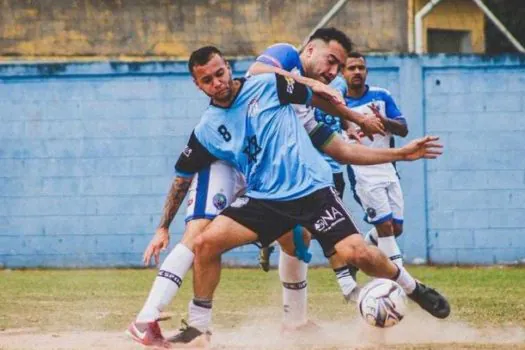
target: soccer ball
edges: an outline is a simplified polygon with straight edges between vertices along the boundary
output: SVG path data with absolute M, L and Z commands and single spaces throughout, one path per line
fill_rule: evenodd
M 365 285 L 361 291 L 358 298 L 358 305 L 359 311 L 364 320 L 369 324 L 376 327 L 383 328 L 391 327 L 399 323 L 403 318 L 405 314 L 407 301 L 405 292 L 396 282 L 385 279 L 375 279 Z

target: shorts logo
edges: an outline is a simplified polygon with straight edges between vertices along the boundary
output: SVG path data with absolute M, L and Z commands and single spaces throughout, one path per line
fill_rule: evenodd
M 372 218 L 376 217 L 377 213 L 376 213 L 375 209 L 371 208 L 367 208 L 366 211 L 367 214 L 370 219 L 374 219 Z
M 315 229 L 319 232 L 325 232 L 331 229 L 335 226 L 341 222 L 345 220 L 344 215 L 338 210 L 334 207 L 332 207 L 324 211 L 324 215 L 321 215 L 320 217 L 314 224 Z
M 187 157 L 190 157 L 192 152 L 192 149 L 188 146 L 186 146 L 182 153 L 183 154 Z
M 213 204 L 218 210 L 222 210 L 226 207 L 227 203 L 227 199 L 225 195 L 221 193 L 217 193 L 213 198 Z
M 188 206 L 191 206 L 193 204 L 194 200 L 193 198 L 190 198 L 187 203 Z
M 250 198 L 242 196 L 244 197 L 238 197 L 232 204 L 231 202 L 231 207 L 240 208 L 244 206 L 249 202 L 249 199 Z
M 287 88 L 286 90 L 288 94 L 293 94 L 294 89 L 295 85 L 295 80 L 293 78 L 289 77 L 285 77 L 285 79 L 287 83 Z

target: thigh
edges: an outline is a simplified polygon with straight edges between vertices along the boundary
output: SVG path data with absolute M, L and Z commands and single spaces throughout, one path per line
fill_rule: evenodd
M 268 201 L 250 198 L 245 196 L 240 196 L 227 208 L 221 214 L 228 217 L 257 234 L 257 239 L 263 246 L 267 246 L 293 228 L 296 223 L 282 211 L 278 207 L 280 203 L 276 203 L 275 207 Z
M 307 228 L 318 241 L 321 246 L 326 257 L 332 256 L 335 252 L 335 245 L 340 241 L 353 234 L 358 233 L 358 230 L 350 214 L 345 207 L 342 201 L 338 196 L 334 188 L 326 188 L 315 192 L 308 196 L 308 200 L 304 204 L 303 216 L 298 218 L 300 224 Z
M 213 247 L 213 251 L 222 253 L 239 246 L 245 245 L 257 240 L 257 234 L 253 231 L 229 217 L 223 215 L 219 215 L 210 223 L 199 237 L 198 239 L 209 247 Z
M 204 232 L 207 226 L 211 223 L 211 219 L 195 219 L 187 222 L 185 229 L 181 242 L 187 247 L 193 251 L 194 242 L 196 238 Z
M 386 188 L 387 184 L 362 185 L 359 182 L 356 187 L 357 192 L 361 200 L 363 208 L 365 212 L 365 221 L 375 225 L 392 219 L 392 212 Z
M 186 222 L 197 219 L 206 219 L 211 220 L 221 213 L 235 198 L 235 195 L 241 186 L 240 181 L 242 180 L 238 175 L 236 170 L 226 163 L 221 161 L 216 161 L 208 168 L 201 170 L 194 178 L 191 186 L 188 192 L 188 203 L 186 215 Z
M 402 225 L 404 218 L 404 202 L 402 190 L 399 181 L 395 181 L 390 184 L 387 189 L 389 202 L 392 212 L 393 219 L 395 223 Z

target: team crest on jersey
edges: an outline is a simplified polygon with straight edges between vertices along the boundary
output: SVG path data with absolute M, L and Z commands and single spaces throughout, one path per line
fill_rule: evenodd
M 254 99 L 249 102 L 248 107 L 247 116 L 250 118 L 252 118 L 258 115 L 259 111 L 259 107 L 258 100 L 256 99 Z
M 190 157 L 191 153 L 192 153 L 192 149 L 188 146 L 186 146 L 182 153 L 187 157 Z
M 293 78 L 289 77 L 285 77 L 286 83 L 287 81 L 287 86 L 286 90 L 288 94 L 293 94 L 294 89 L 295 85 L 295 80 Z
M 371 208 L 367 208 L 366 211 L 367 214 L 370 219 L 371 219 L 375 218 L 377 214 L 375 210 L 376 209 Z
M 226 207 L 227 203 L 227 199 L 225 195 L 221 193 L 217 193 L 213 198 L 213 204 L 218 210 L 222 210 Z

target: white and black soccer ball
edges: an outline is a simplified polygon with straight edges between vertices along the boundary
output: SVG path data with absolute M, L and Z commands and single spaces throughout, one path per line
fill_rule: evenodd
M 365 285 L 361 291 L 358 298 L 358 309 L 363 319 L 369 324 L 376 327 L 383 328 L 391 327 L 399 323 L 405 315 L 407 303 L 407 298 L 405 293 L 401 287 L 396 282 L 385 279 L 374 279 Z

